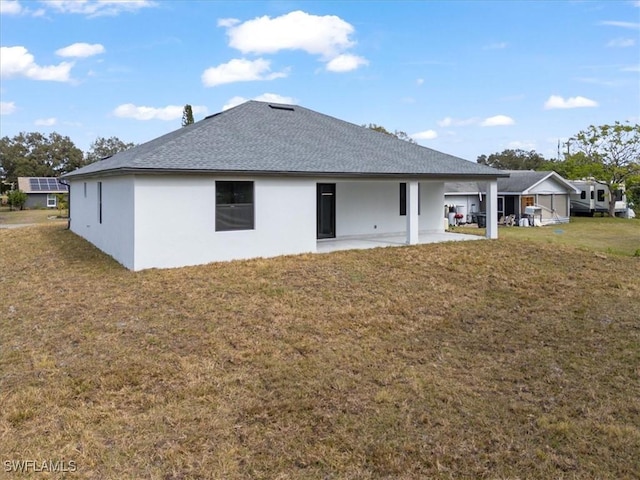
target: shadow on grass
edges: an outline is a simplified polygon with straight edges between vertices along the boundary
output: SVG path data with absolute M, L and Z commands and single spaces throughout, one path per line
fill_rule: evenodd
M 128 270 L 111 257 L 86 240 L 69 230 L 66 223 L 33 227 L 28 227 L 33 234 L 41 237 L 42 243 L 47 245 L 55 255 L 59 262 L 66 266 L 83 270 L 88 269 L 100 271 L 117 270 L 128 272 Z

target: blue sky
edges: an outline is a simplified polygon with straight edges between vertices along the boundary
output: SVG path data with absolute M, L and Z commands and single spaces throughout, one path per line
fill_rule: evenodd
M 592 124 L 599 125 L 621 121 L 640 123 L 640 1 L 335 1 L 136 1 L 110 0 L 0 1 L 1 136 L 12 136 L 22 131 L 56 132 L 70 137 L 83 151 L 99 136 L 141 143 L 180 127 L 183 105 L 192 104 L 196 120 L 249 99 L 295 103 L 357 124 L 374 123 L 409 133 L 422 145 L 470 160 L 509 148 L 534 149 L 548 158 L 556 157 L 557 144 Z

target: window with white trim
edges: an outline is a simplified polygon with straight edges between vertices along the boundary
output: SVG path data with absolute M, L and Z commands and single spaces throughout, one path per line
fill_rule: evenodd
M 47 207 L 49 208 L 53 208 L 57 207 L 57 198 L 55 194 L 47 194 Z

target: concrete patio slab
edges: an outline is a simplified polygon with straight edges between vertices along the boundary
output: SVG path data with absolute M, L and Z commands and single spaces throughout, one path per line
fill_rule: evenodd
M 363 236 L 345 237 L 334 239 L 323 239 L 317 241 L 317 253 L 328 253 L 336 251 L 356 249 L 366 249 L 382 247 L 393 247 L 406 246 L 406 234 L 393 234 L 389 235 L 379 235 Z M 445 232 L 441 233 L 420 233 L 418 239 L 418 244 L 424 244 L 457 241 L 463 241 L 484 240 L 486 237 L 475 235 Z

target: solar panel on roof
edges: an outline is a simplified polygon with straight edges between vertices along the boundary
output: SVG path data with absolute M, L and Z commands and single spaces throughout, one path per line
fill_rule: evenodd
M 57 178 L 49 177 L 36 177 L 34 178 L 29 178 L 29 184 L 31 192 L 45 192 L 50 191 L 63 192 L 67 192 L 68 190 L 66 185 L 61 183 Z

